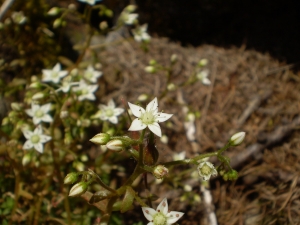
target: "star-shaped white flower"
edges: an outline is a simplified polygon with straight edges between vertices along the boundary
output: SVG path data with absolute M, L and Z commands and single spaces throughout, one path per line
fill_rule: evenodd
M 102 76 L 102 72 L 94 70 L 94 69 L 90 64 L 84 73 L 84 75 L 83 75 L 85 79 L 86 79 L 92 83 L 96 83 L 98 78 Z
M 80 92 L 80 95 L 78 96 L 78 100 L 81 101 L 85 99 L 90 100 L 95 100 L 96 98 L 94 94 L 98 87 L 98 85 L 89 85 L 82 80 L 81 80 L 78 87 L 73 87 L 73 91 L 78 92 Z
M 23 147 L 23 148 L 27 150 L 33 148 L 35 148 L 38 152 L 43 153 L 43 143 L 47 142 L 52 139 L 51 138 L 50 136 L 44 135 L 42 133 L 42 127 L 39 125 L 38 125 L 33 132 L 26 129 L 25 129 L 22 131 L 27 140 L 24 144 Z
M 25 110 L 28 115 L 33 118 L 33 122 L 35 125 L 38 124 L 43 121 L 44 122 L 46 122 L 51 123 L 53 120 L 51 116 L 47 113 L 49 112 L 51 107 L 51 103 L 46 104 L 41 106 L 36 104 L 31 104 L 31 109 L 29 109 Z
M 129 131 L 133 131 L 142 130 L 146 128 L 147 127 L 155 134 L 160 137 L 162 136 L 161 129 L 158 123 L 163 122 L 169 119 L 174 114 L 170 114 L 159 112 L 158 111 L 158 106 L 157 99 L 156 97 L 146 106 L 146 110 L 143 108 L 137 105 L 128 102 L 128 104 L 131 110 L 133 115 L 137 117 L 137 118 L 133 120 L 131 125 L 129 129 Z
M 47 82 L 59 83 L 60 79 L 64 77 L 68 74 L 68 71 L 61 71 L 61 67 L 60 63 L 57 63 L 53 68 L 52 70 L 47 69 L 43 69 L 42 71 L 43 75 L 42 81 Z
M 145 24 L 141 26 L 140 26 L 135 29 L 132 30 L 134 37 L 134 38 L 137 42 L 146 41 L 146 42 L 150 40 L 151 37 L 150 36 L 147 32 L 147 28 L 148 26 L 149 25 Z
M 100 0 L 77 0 L 79 1 L 90 4 L 90 5 L 94 5 L 97 1 L 102 1 Z
M 124 112 L 124 109 L 120 108 L 116 108 L 113 100 L 109 100 L 108 105 L 106 105 L 100 104 L 99 107 L 100 110 L 92 117 L 95 118 L 100 118 L 100 119 L 105 121 L 106 120 L 110 121 L 111 123 L 116 124 L 118 123 L 118 119 L 117 116 L 118 116 Z
M 168 212 L 168 205 L 167 200 L 165 197 L 160 204 L 158 206 L 156 210 L 153 209 L 148 207 L 142 207 L 142 212 L 143 210 L 144 215 L 148 221 L 151 221 L 146 225 L 169 225 L 173 224 L 179 220 L 184 214 L 185 213 L 174 211 L 172 211 Z
M 209 70 L 206 69 L 201 71 L 197 74 L 197 78 L 205 85 L 210 85 L 211 83 L 211 81 L 207 78 L 209 74 Z
M 199 175 L 202 179 L 207 181 L 208 180 L 209 180 L 211 176 L 214 176 L 218 174 L 217 171 L 212 163 L 208 162 L 201 162 L 198 166 L 197 168 L 198 170 Z

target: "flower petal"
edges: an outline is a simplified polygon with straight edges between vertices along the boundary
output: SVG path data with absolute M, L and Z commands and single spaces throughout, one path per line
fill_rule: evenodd
M 156 114 L 158 115 L 157 118 L 158 122 L 163 122 L 167 120 L 173 116 L 173 114 L 161 113 Z
M 33 123 L 36 125 L 40 123 L 41 122 L 41 118 L 35 117 L 33 117 Z
M 142 207 L 142 210 L 144 215 L 148 221 L 152 221 L 153 219 L 153 215 L 157 213 L 154 209 L 147 207 Z
M 33 113 L 32 109 L 26 109 L 25 112 L 31 117 L 33 117 Z
M 157 98 L 156 97 L 150 102 L 149 102 L 146 108 L 146 111 L 150 111 L 157 110 L 158 106 Z
M 23 129 L 22 131 L 24 135 L 26 138 L 26 139 L 30 139 L 33 133 L 32 131 L 27 130 Z
M 40 142 L 43 143 L 44 143 L 52 139 L 52 137 L 45 135 L 40 135 Z
M 161 212 L 165 215 L 167 215 L 168 211 L 168 203 L 166 198 L 164 198 L 160 203 L 158 206 L 156 211 L 160 211 Z
M 153 133 L 160 137 L 162 136 L 161 129 L 158 123 L 154 122 L 153 124 L 149 124 L 148 127 Z
M 124 109 L 120 108 L 116 108 L 112 110 L 114 111 L 113 112 L 115 116 L 118 116 L 124 112 Z
M 133 104 L 129 102 L 128 103 L 128 104 L 131 110 L 133 115 L 139 118 L 140 116 L 141 118 L 142 113 L 146 112 L 145 111 L 143 108 L 137 105 Z
M 51 116 L 47 114 L 45 114 L 42 119 L 42 121 L 51 123 L 53 120 Z
M 115 124 L 119 123 L 118 122 L 118 118 L 115 116 L 113 116 L 107 119 L 112 123 Z
M 33 146 L 32 142 L 29 140 L 28 140 L 24 143 L 23 148 L 26 149 L 31 149 Z
M 51 103 L 48 103 L 40 107 L 43 112 L 46 113 L 49 111 L 50 111 L 51 105 Z
M 112 109 L 115 108 L 115 104 L 113 100 L 111 98 L 108 102 L 108 106 L 112 108 Z
M 34 147 L 38 152 L 43 153 L 43 144 L 41 143 L 36 143 L 38 144 L 34 144 Z
M 36 134 L 42 134 L 42 128 L 39 124 L 35 129 L 33 133 Z
M 129 129 L 127 130 L 132 131 L 136 131 L 145 129 L 147 126 L 144 124 L 142 122 L 139 118 L 137 118 L 133 120 Z
M 184 214 L 185 213 L 175 211 L 171 211 L 167 216 L 169 217 L 167 220 L 167 224 L 172 224 L 178 221 Z

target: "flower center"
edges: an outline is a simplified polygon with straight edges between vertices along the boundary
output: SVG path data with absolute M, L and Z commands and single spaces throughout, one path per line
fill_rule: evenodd
M 152 124 L 155 122 L 155 116 L 154 116 L 152 111 L 146 111 L 143 115 L 142 113 L 141 120 L 142 122 L 147 125 Z
M 87 76 L 85 77 L 89 79 L 93 77 L 93 73 L 91 72 L 86 72 L 85 76 Z
M 205 175 L 210 175 L 212 171 L 212 169 L 206 164 L 204 164 L 201 169 L 200 169 L 202 174 Z
M 90 92 L 86 89 L 84 89 L 81 91 L 82 95 L 85 95 L 89 93 Z
M 167 219 L 166 215 L 165 215 L 161 212 L 159 212 L 154 215 L 153 216 L 153 224 L 156 225 L 167 225 Z
M 58 75 L 58 72 L 52 72 L 51 76 L 52 74 L 52 78 L 54 78 L 58 77 L 59 73 Z
M 37 110 L 35 113 L 35 117 L 40 118 L 44 116 L 44 112 L 41 110 Z
M 40 139 L 39 135 L 35 134 L 36 135 L 32 135 L 30 139 L 33 144 L 39 143 Z
M 105 113 L 107 117 L 111 117 L 115 114 L 114 113 L 112 109 L 107 109 L 105 112 Z

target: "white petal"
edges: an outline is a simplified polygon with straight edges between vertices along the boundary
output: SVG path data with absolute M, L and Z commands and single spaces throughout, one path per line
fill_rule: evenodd
M 116 124 L 118 123 L 118 118 L 115 116 L 111 117 L 110 116 L 109 120 L 111 123 Z
M 205 85 L 210 85 L 211 83 L 211 81 L 207 78 L 203 78 L 202 83 Z
M 65 77 L 68 73 L 68 71 L 60 71 L 58 75 L 60 77 L 58 78 L 62 78 Z
M 32 109 L 26 109 L 25 112 L 31 117 L 33 117 L 33 113 Z
M 166 198 L 164 198 L 160 203 L 158 206 L 156 211 L 160 211 L 161 212 L 165 215 L 167 215 L 168 211 L 168 203 Z
M 149 123 L 148 128 L 155 134 L 160 137 L 162 136 L 161 129 L 158 123 L 154 122 L 156 123 L 150 124 Z
M 152 222 L 150 222 L 146 225 L 154 225 L 154 223 Z
M 145 112 L 145 110 L 141 107 L 137 105 L 133 104 L 129 102 L 128 103 L 128 104 L 131 110 L 133 115 L 139 118 L 141 115 L 141 114 Z
M 93 100 L 92 101 L 96 99 L 96 96 L 95 98 L 94 94 L 91 93 L 86 95 L 85 96 L 84 98 L 89 100 Z
M 24 143 L 23 148 L 26 149 L 31 149 L 33 146 L 32 142 L 29 140 L 28 140 Z
M 148 221 L 152 221 L 153 219 L 153 215 L 157 213 L 154 209 L 147 207 L 142 207 L 142 210 L 144 215 Z
M 109 100 L 108 105 L 109 107 L 114 108 L 115 108 L 115 104 L 113 100 L 111 100 L 113 99 Z
M 33 133 L 34 132 L 32 132 L 28 130 L 24 130 L 26 129 L 22 130 L 23 133 L 26 138 L 26 139 L 30 139 Z
M 40 135 L 40 142 L 43 143 L 44 143 L 52 139 L 50 136 L 44 135 Z
M 184 214 L 185 213 L 174 211 L 170 211 L 172 212 L 168 213 L 168 217 L 170 218 L 167 219 L 167 223 L 169 224 L 172 224 L 178 221 Z
M 39 124 L 35 129 L 33 133 L 36 134 L 42 134 L 42 128 Z
M 60 63 L 58 63 L 53 67 L 53 71 L 58 72 L 61 70 L 61 66 Z
M 43 153 L 43 144 L 41 143 L 36 143 L 38 144 L 34 144 L 34 147 L 38 152 Z
M 147 127 L 146 125 L 142 123 L 140 119 L 137 118 L 133 120 L 129 129 L 127 130 L 132 131 L 136 131 L 145 129 Z
M 146 111 L 157 110 L 158 106 L 157 98 L 156 97 L 150 102 L 149 102 L 146 108 Z
M 51 116 L 47 114 L 45 114 L 42 119 L 42 121 L 51 123 L 53 120 Z
M 41 106 L 41 110 L 45 113 L 48 113 L 46 112 L 50 111 L 51 105 L 51 103 L 47 103 L 49 104 L 44 104 L 46 105 Z
M 158 115 L 157 118 L 158 122 L 163 122 L 167 120 L 173 116 L 173 114 L 161 113 L 156 114 Z
M 124 111 L 124 109 L 120 108 L 115 108 L 113 111 L 115 116 L 117 116 L 123 113 Z
M 40 123 L 41 122 L 41 118 L 35 117 L 33 117 L 33 123 L 36 125 Z

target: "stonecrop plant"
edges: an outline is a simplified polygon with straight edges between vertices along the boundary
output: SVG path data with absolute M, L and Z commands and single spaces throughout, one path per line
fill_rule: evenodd
M 165 72 L 167 81 L 164 91 L 158 96 L 152 96 L 148 93 L 136 100 L 127 103 L 122 99 L 123 106 L 117 99 L 106 99 L 98 93 L 104 75 L 95 53 L 91 60 L 85 54 L 94 50 L 89 49 L 93 35 L 105 34 L 125 26 L 131 31 L 129 38 L 140 43 L 143 50 L 152 39 L 147 32 L 147 24 L 139 25 L 138 16 L 135 5 L 129 5 L 121 13 L 114 27 L 109 31 L 106 21 L 102 21 L 97 29 L 90 25 L 91 13 L 97 11 L 101 16 L 111 17 L 113 13 L 99 0 L 80 0 L 85 9 L 83 14 L 77 12 L 74 3 L 67 8 L 56 7 L 51 8 L 41 0 L 42 8 L 47 10 L 47 17 L 54 20 L 49 24 L 39 28 L 47 35 L 46 39 L 51 38 L 56 29 L 63 28 L 66 24 L 68 14 L 79 17 L 89 28 L 87 40 L 79 47 L 80 53 L 76 62 L 60 57 L 56 60 L 49 60 L 48 66 L 23 78 L 14 78 L 7 87 L 1 76 L 0 100 L 5 97 L 12 99 L 11 109 L 2 119 L 0 150 L 0 166 L 15 180 L 5 183 L 6 176 L 1 175 L 0 180 L 1 191 L 5 192 L 0 203 L 0 220 L 5 221 L 1 224 L 14 224 L 26 221 L 26 224 L 44 224 L 46 220 L 50 224 L 92 224 L 92 220 L 102 225 L 109 224 L 123 224 L 117 221 L 115 212 L 125 213 L 130 210 L 135 210 L 144 215 L 148 225 L 169 225 L 174 224 L 187 214 L 185 212 L 169 211 L 168 201 L 164 193 L 150 193 L 150 185 L 158 185 L 163 179 L 171 177 L 175 167 L 185 165 L 185 167 L 195 171 L 203 182 L 209 181 L 214 176 L 221 175 L 224 180 L 236 180 L 239 174 L 230 165 L 230 159 L 223 155 L 224 151 L 242 143 L 245 137 L 245 132 L 238 132 L 229 139 L 226 145 L 217 151 L 196 155 L 187 159 L 185 151 L 174 155 L 172 161 L 158 161 L 160 152 L 155 144 L 158 139 L 167 144 L 168 138 L 161 123 L 171 120 L 173 115 L 159 109 L 159 101 L 165 97 L 168 92 L 189 84 L 199 81 L 204 85 L 210 85 L 209 72 L 205 67 L 209 61 L 205 59 L 200 60 L 194 72 L 188 80 L 176 86 L 171 79 L 172 67 L 177 61 L 177 55 L 170 56 L 171 67 L 160 65 L 154 58 L 144 70 L 148 73 Z M 30 13 L 12 11 L 6 17 L 4 23 L 0 23 L 0 32 L 18 32 L 34 19 L 30 17 Z M 89 160 L 90 155 L 86 153 L 88 147 L 97 150 L 95 161 Z M 0 71 L 8 70 L 12 65 L 0 60 Z M 187 127 L 196 120 L 195 114 L 188 114 L 187 119 Z M 152 100 L 144 107 L 138 102 L 151 96 Z M 215 156 L 219 162 L 217 167 L 207 160 Z M 124 166 L 124 160 L 134 166 L 132 172 Z M 155 211 L 151 203 L 157 200 L 161 200 Z M 148 182 L 147 176 L 153 176 L 156 182 Z M 74 211 L 75 205 L 82 205 L 83 201 L 87 204 Z M 124 175 L 116 181 L 117 174 L 115 170 Z M 146 195 L 141 193 L 141 188 L 148 191 Z M 192 189 L 185 184 L 186 193 Z M 13 183 L 15 191 L 12 195 L 11 184 Z M 182 200 L 189 199 L 190 195 L 186 194 Z M 144 184 L 137 187 L 142 178 Z M 94 130 L 102 130 L 96 134 Z M 89 210 L 90 204 L 94 209 Z M 20 42 L 27 42 L 20 38 Z M 140 220 L 135 224 L 141 224 Z

